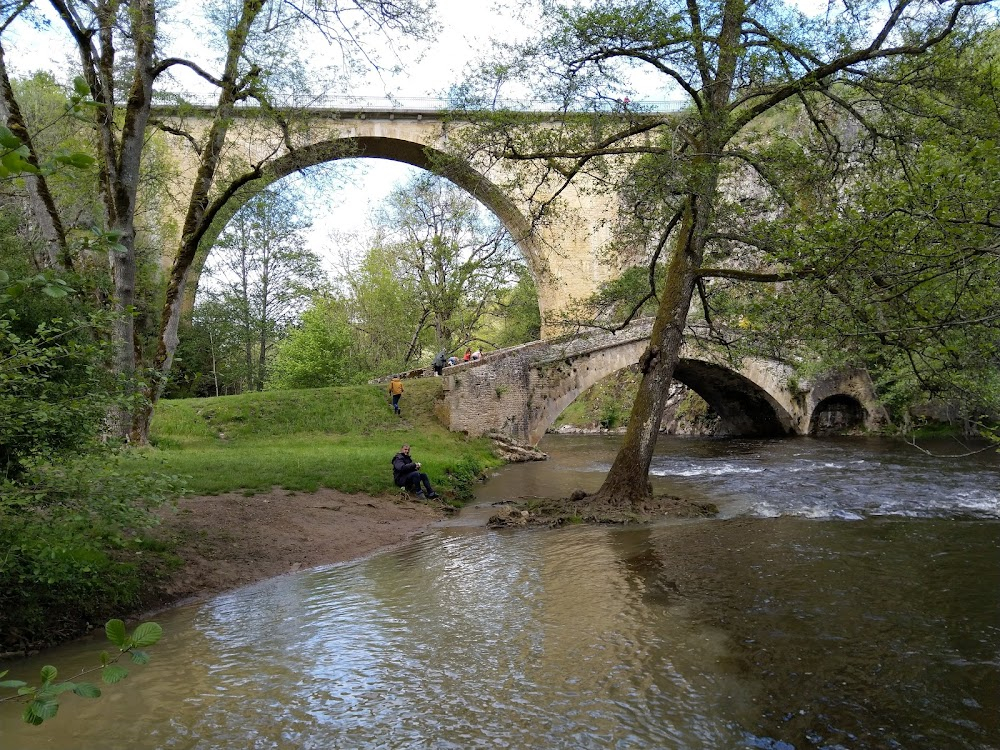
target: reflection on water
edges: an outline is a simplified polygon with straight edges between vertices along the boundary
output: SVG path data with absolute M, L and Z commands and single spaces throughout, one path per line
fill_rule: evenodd
M 487 532 L 471 525 L 437 529 L 407 547 L 372 559 L 277 579 L 158 617 L 167 634 L 151 662 L 93 703 L 68 697 L 55 720 L 40 727 L 21 726 L 15 708 L 0 705 L 0 747 L 6 748 L 798 748 L 982 749 L 996 747 L 1000 721 L 1000 524 L 971 513 L 944 513 L 925 486 L 899 494 L 900 513 L 885 513 L 892 495 L 885 483 L 935 468 L 868 445 L 855 453 L 837 441 L 693 441 L 687 466 L 747 468 L 656 480 L 709 498 L 717 491 L 729 518 L 636 529 L 577 528 L 523 532 Z M 602 478 L 594 469 L 614 447 L 607 439 L 576 438 L 544 444 L 554 461 L 507 468 L 483 488 L 484 503 L 502 495 L 560 493 Z M 865 471 L 876 506 L 865 507 L 845 488 L 830 488 L 831 507 L 861 506 L 863 520 L 811 520 L 824 463 L 903 465 L 888 481 L 882 468 Z M 938 479 L 942 497 L 973 487 L 995 493 L 996 467 L 988 461 Z M 32 663 L 57 662 L 65 675 L 102 646 L 73 644 Z M 680 448 L 670 444 L 657 459 L 657 467 L 684 466 Z M 764 472 L 776 475 L 775 484 L 738 484 Z M 808 476 L 797 493 L 789 476 Z M 848 480 L 861 488 L 860 471 Z

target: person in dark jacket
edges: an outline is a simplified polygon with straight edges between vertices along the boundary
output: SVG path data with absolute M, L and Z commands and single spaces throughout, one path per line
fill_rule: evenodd
M 395 455 L 392 460 L 394 481 L 397 487 L 405 487 L 407 491 L 415 493 L 417 497 L 421 499 L 425 496 L 430 499 L 438 497 L 437 493 L 433 491 L 426 474 L 419 471 L 421 464 L 413 461 L 410 455 L 410 448 L 409 444 L 403 444 L 400 452 Z
M 433 368 L 436 376 L 441 376 L 443 368 L 447 365 L 447 353 L 445 350 L 441 350 L 433 361 Z

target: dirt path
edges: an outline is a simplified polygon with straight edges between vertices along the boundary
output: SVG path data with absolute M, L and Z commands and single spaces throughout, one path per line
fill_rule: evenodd
M 246 584 L 310 567 L 358 558 L 405 542 L 445 515 L 440 509 L 415 502 L 402 502 L 396 496 L 380 497 L 347 494 L 326 489 L 313 493 L 292 493 L 281 490 L 247 496 L 235 493 L 216 496 L 186 498 L 178 502 L 178 511 L 166 513 L 159 532 L 179 542 L 177 553 L 184 562 L 164 586 L 164 601 L 168 603 L 212 595 Z

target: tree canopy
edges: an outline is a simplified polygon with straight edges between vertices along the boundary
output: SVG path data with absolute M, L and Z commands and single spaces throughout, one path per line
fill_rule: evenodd
M 479 129 L 466 140 L 465 149 L 525 164 L 537 193 L 551 197 L 539 205 L 539 212 L 559 211 L 563 184 L 580 181 L 621 195 L 616 238 L 609 249 L 622 263 L 647 261 L 646 290 L 633 304 L 615 308 L 627 318 L 651 302 L 657 311 L 651 341 L 639 364 L 642 376 L 623 445 L 597 498 L 616 505 L 640 504 L 648 497 L 647 471 L 693 298 L 702 301 L 702 316 L 712 321 L 710 294 L 719 281 L 776 284 L 848 271 L 849 244 L 824 245 L 822 270 L 794 252 L 802 243 L 787 244 L 778 227 L 818 225 L 841 201 L 881 149 L 899 141 L 894 113 L 905 111 L 906 102 L 891 94 L 912 77 L 903 61 L 923 60 L 952 38 L 971 38 L 981 20 L 976 9 L 987 2 L 932 2 L 897 0 L 889 4 L 862 2 L 831 3 L 823 14 L 810 17 L 788 4 L 739 0 L 602 0 L 592 3 L 543 3 L 543 32 L 483 65 L 461 92 L 469 111 L 499 99 L 516 98 L 516 89 L 561 105 L 565 116 L 542 127 L 511 111 L 482 116 Z M 687 107 L 679 112 L 649 112 L 631 102 L 631 75 L 637 68 L 660 77 L 663 86 L 686 97 Z

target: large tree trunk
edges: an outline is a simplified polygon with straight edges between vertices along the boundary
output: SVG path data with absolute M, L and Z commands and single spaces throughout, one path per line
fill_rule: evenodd
M 622 446 L 602 486 L 595 497 L 595 501 L 619 507 L 638 506 L 651 495 L 648 473 L 671 383 L 683 342 L 683 333 L 702 258 L 704 230 L 707 226 L 713 188 L 703 195 L 692 195 L 688 197 L 684 215 L 669 263 L 666 280 L 648 346 L 639 362 L 642 375 Z
M 142 442 L 148 442 L 149 430 L 154 408 L 168 379 L 179 340 L 178 331 L 184 299 L 184 291 L 202 237 L 211 221 L 210 199 L 235 104 L 245 93 L 242 89 L 254 78 L 252 73 L 240 80 L 238 74 L 238 64 L 243 53 L 250 28 L 263 6 L 263 0 L 243 0 L 240 19 L 228 35 L 227 57 L 224 67 L 223 84 L 212 125 L 201 155 L 201 160 L 182 229 L 182 238 L 168 278 L 165 298 L 162 310 L 159 341 L 153 363 L 144 406 L 139 410 L 136 420 L 136 437 Z M 233 182 L 226 193 L 233 194 L 241 183 Z

